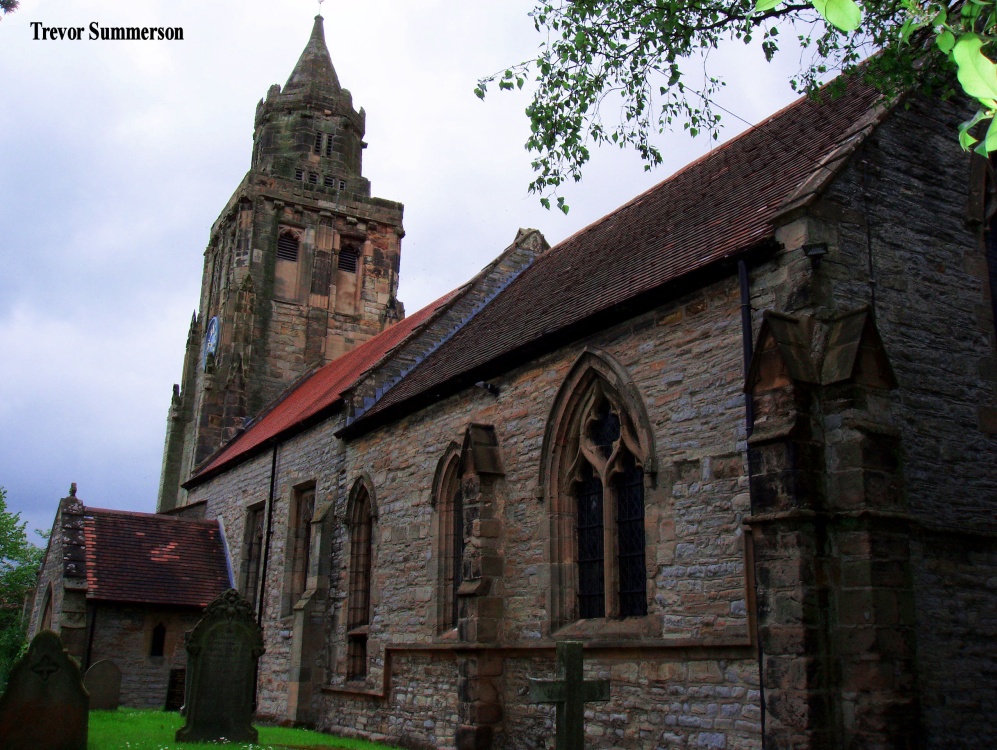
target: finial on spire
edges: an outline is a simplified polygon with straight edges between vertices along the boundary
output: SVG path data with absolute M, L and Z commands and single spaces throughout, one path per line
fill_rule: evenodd
M 76 497 L 77 489 L 77 483 L 73 482 L 70 487 L 69 494 L 70 498 L 74 498 Z

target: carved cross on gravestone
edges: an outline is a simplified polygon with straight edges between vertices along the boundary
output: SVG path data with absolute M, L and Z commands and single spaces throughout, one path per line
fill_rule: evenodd
M 611 698 L 609 680 L 584 681 L 583 676 L 583 647 L 581 642 L 567 641 L 556 643 L 557 679 L 552 681 L 530 678 L 530 701 L 537 703 L 556 703 L 556 750 L 582 750 L 584 743 L 584 706 L 586 702 L 607 701 Z

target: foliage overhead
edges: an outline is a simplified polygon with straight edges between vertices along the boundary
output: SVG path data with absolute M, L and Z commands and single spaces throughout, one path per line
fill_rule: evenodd
M 791 34 L 809 57 L 791 80 L 794 90 L 814 94 L 830 72 L 859 70 L 890 99 L 914 88 L 947 96 L 953 68 L 963 90 L 981 106 L 977 117 L 960 127 L 960 141 L 967 149 L 977 142 L 968 131 L 982 121 L 991 120 L 997 110 L 997 66 L 991 60 L 997 46 L 997 0 L 955 0 L 949 3 L 928 0 L 580 0 L 538 0 L 531 14 L 537 31 L 546 34 L 536 57 L 479 80 L 474 94 L 483 99 L 492 82 L 501 90 L 521 89 L 532 77 L 536 89 L 527 111 L 532 131 L 525 147 L 534 154 L 535 176 L 529 187 L 546 207 L 562 183 L 580 180 L 592 146 L 607 143 L 637 150 L 649 170 L 663 159 L 653 140 L 654 134 L 680 126 L 694 136 L 702 132 L 718 138 L 721 109 L 712 99 L 725 82 L 710 72 L 709 55 L 722 42 L 733 39 L 748 44 L 756 41 L 769 62 L 779 52 L 780 40 Z M 992 124 L 978 148 L 982 153 L 997 150 L 997 131 Z M 559 197 L 558 207 L 568 210 Z
M 0 0 L 0 13 L 4 14 L 9 13 L 13 11 L 17 8 L 19 4 L 19 0 Z
M 29 541 L 25 524 L 20 522 L 19 514 L 7 511 L 6 491 L 0 486 L 0 687 L 5 685 L 9 672 L 23 644 L 25 632 L 22 616 L 26 596 L 34 589 L 37 571 L 44 552 Z

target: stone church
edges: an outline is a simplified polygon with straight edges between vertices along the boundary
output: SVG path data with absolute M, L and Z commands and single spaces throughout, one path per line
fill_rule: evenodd
M 211 230 L 198 312 L 191 324 L 182 378 L 170 406 L 158 511 L 165 518 L 219 524 L 233 580 L 257 611 L 267 641 L 257 683 L 259 716 L 419 748 L 553 748 L 554 706 L 530 702 L 529 678 L 552 678 L 557 641 L 583 642 L 586 678 L 609 680 L 610 699 L 586 705 L 586 748 L 980 748 L 997 744 L 997 313 L 997 242 L 993 241 L 994 177 L 989 165 L 960 151 L 953 133 L 965 114 L 957 104 L 908 99 L 889 105 L 860 80 L 849 81 L 840 96 L 796 102 L 552 248 L 537 230 L 520 229 L 476 277 L 407 318 L 397 296 L 403 205 L 374 197 L 362 173 L 364 119 L 335 75 L 320 18 L 286 86 L 273 86 L 257 109 L 251 168 Z

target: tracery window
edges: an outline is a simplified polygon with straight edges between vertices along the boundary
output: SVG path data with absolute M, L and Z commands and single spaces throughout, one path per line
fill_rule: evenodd
M 367 675 L 367 650 L 368 628 L 370 620 L 373 515 L 370 495 L 366 487 L 361 486 L 354 500 L 350 520 L 350 548 L 349 581 L 347 612 L 347 678 L 360 679 Z
M 587 350 L 577 361 L 557 394 L 546 429 L 541 464 L 541 484 L 544 497 L 550 502 L 551 544 L 551 595 L 549 601 L 552 631 L 577 620 L 616 619 L 645 616 L 648 612 L 647 563 L 650 554 L 645 527 L 645 490 L 653 485 L 654 465 L 653 438 L 641 397 L 624 369 L 606 354 Z
M 618 410 L 598 383 L 592 390 L 582 418 L 573 462 L 565 479 L 572 484 L 576 505 L 577 573 L 578 615 L 579 619 L 640 616 L 647 614 L 644 518 L 643 472 L 623 437 L 623 424 Z

